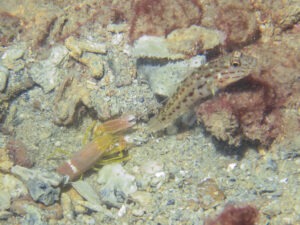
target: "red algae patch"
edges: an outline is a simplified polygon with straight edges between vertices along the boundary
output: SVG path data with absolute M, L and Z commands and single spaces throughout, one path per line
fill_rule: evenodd
M 226 142 L 231 145 L 239 146 L 242 140 L 246 140 L 261 144 L 265 146 L 270 146 L 274 141 L 278 142 L 283 138 L 292 136 L 300 130 L 299 119 L 299 92 L 300 88 L 299 79 L 299 64 L 300 56 L 299 52 L 294 51 L 290 44 L 284 41 L 280 46 L 274 47 L 274 43 L 260 45 L 253 48 L 253 54 L 257 55 L 259 59 L 259 63 L 262 69 L 261 74 L 254 74 L 250 77 L 228 89 L 217 98 L 207 101 L 199 106 L 197 110 L 197 115 L 199 120 L 204 123 L 205 127 L 218 139 Z
M 185 28 L 191 25 L 199 25 L 201 21 L 202 12 L 201 11 L 201 7 L 196 1 L 192 0 L 178 0 L 174 1 L 164 0 L 139 0 L 134 4 L 133 8 L 135 17 L 134 15 L 130 24 L 130 30 L 129 37 L 131 42 L 137 39 L 143 35 L 164 36 L 168 34 L 172 31 L 178 28 Z
M 258 210 L 254 207 L 250 205 L 241 206 L 227 205 L 221 213 L 222 214 L 218 215 L 215 219 L 209 219 L 203 224 L 208 225 L 255 225 L 258 220 L 258 214 L 259 216 Z

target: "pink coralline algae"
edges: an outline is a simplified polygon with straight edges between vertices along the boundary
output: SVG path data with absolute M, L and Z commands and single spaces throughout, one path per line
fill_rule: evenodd
M 258 220 L 258 216 L 259 216 L 258 210 L 254 207 L 250 205 L 241 206 L 227 205 L 221 213 L 222 214 L 218 215 L 215 219 L 210 219 L 206 220 L 204 224 L 207 225 L 255 225 Z
M 206 101 L 196 109 L 198 118 L 211 133 L 218 139 L 235 146 L 239 146 L 243 140 L 250 141 L 265 146 L 270 147 L 272 143 L 276 143 L 285 138 L 291 137 L 300 131 L 300 117 L 298 112 L 300 108 L 299 97 L 300 99 L 300 89 L 299 76 L 300 67 L 299 63 L 300 59 L 300 53 L 293 50 L 293 44 L 292 40 L 299 38 L 299 34 L 295 33 L 288 36 L 284 36 L 281 45 L 274 47 L 274 43 L 264 44 L 260 44 L 252 47 L 252 53 L 258 57 L 262 69 L 260 74 L 254 74 L 244 80 L 229 88 L 224 92 L 219 94 L 219 97 Z

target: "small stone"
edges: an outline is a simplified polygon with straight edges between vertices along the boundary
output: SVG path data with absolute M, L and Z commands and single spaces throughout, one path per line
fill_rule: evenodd
M 139 209 L 133 209 L 132 211 L 132 215 L 138 217 L 140 217 L 144 215 L 145 214 L 145 210 L 141 208 Z
M 69 56 L 68 51 L 68 50 L 65 46 L 61 45 L 57 45 L 57 46 L 52 47 L 50 55 L 47 60 L 49 63 L 50 64 L 56 66 L 60 66 L 64 64 L 67 60 Z
M 97 55 L 96 54 L 87 52 L 88 53 L 83 53 L 81 57 L 77 60 L 88 67 L 89 67 L 91 74 L 93 78 L 98 79 L 102 78 L 104 74 L 104 69 L 103 62 L 101 56 Z
M 97 224 L 95 218 L 91 215 L 78 215 L 76 218 L 76 222 L 79 224 L 93 225 Z
M 49 56 L 48 59 L 35 63 L 30 69 L 29 73 L 30 72 L 32 79 L 33 77 L 34 82 L 41 86 L 45 92 L 46 93 L 50 92 L 52 90 L 57 86 L 59 82 L 59 78 L 63 75 L 64 71 L 60 69 L 60 67 L 68 58 L 68 52 L 65 46 L 56 46 L 54 47 L 53 47 Z
M 72 182 L 72 185 L 75 190 L 85 199 L 90 202 L 95 204 L 99 204 L 100 202 L 100 200 L 97 194 L 94 189 L 93 189 L 91 185 L 85 181 L 81 180 L 77 180 L 79 181 Z
M 54 66 L 50 64 L 46 61 L 40 61 L 39 63 L 35 63 L 30 69 L 30 73 L 35 83 L 36 83 L 43 88 L 44 92 L 47 93 L 54 89 L 58 84 L 58 79 L 61 75 L 59 69 Z
M 72 201 L 69 195 L 65 193 L 62 193 L 61 198 L 61 203 L 63 210 L 63 217 L 71 220 L 74 219 L 74 213 L 73 208 Z
M 23 43 L 19 43 L 21 44 L 11 46 L 5 51 L 1 58 L 2 60 L 3 65 L 9 69 L 14 71 L 17 72 L 24 68 L 25 64 L 24 60 L 22 58 L 24 54 L 26 49 L 26 45 Z
M 9 209 L 10 207 L 11 198 L 9 194 L 9 192 L 5 191 L 1 191 L 0 194 L 0 211 Z
M 23 198 L 13 201 L 10 210 L 15 214 L 22 216 L 26 215 L 27 213 L 26 208 L 27 210 L 28 206 L 33 206 L 42 210 L 41 212 L 44 217 L 48 219 L 55 219 L 57 220 L 62 218 L 63 217 L 61 205 L 57 203 L 50 206 L 45 206 L 39 203 L 37 203 L 30 199 Z
M 173 59 L 171 60 L 181 59 L 185 58 L 185 55 L 180 53 L 172 53 L 165 38 L 161 37 L 149 36 L 144 35 L 136 41 L 135 42 L 134 46 L 132 49 L 131 54 L 136 57 L 139 58 L 146 58 L 167 59 Z
M 13 162 L 9 159 L 9 157 L 7 153 L 7 150 L 5 149 L 0 148 L 0 170 L 4 172 L 9 172 L 12 166 L 13 166 Z
M 137 202 L 138 204 L 146 208 L 152 205 L 153 203 L 153 199 L 151 193 L 143 191 L 135 191 L 137 192 L 133 193 L 130 195 L 133 201 Z
M 172 95 L 176 89 L 179 83 L 185 79 L 192 72 L 206 62 L 205 56 L 196 56 L 187 60 L 183 60 L 174 62 L 170 61 L 166 63 L 162 64 L 157 61 L 153 60 L 149 60 L 142 62 L 137 65 L 137 72 L 139 77 L 144 77 L 148 82 L 154 94 L 161 96 L 168 97 Z
M 29 190 L 29 192 L 34 201 L 40 202 L 46 205 L 46 206 L 54 204 L 58 199 L 59 201 L 60 189 L 61 188 L 54 188 L 47 183 L 44 182 L 36 179 L 29 179 L 28 183 L 27 181 L 27 186 Z
M 64 193 L 68 195 L 72 202 L 72 210 L 73 210 L 75 214 L 82 214 L 87 212 L 86 207 L 81 204 L 82 200 L 83 202 L 83 198 L 74 188 L 70 188 L 68 191 L 64 192 Z
M 5 90 L 7 83 L 9 72 L 6 68 L 0 65 L 0 92 L 3 92 Z
M 125 32 L 127 29 L 128 31 L 128 24 L 126 23 L 122 23 L 124 24 L 110 24 L 105 28 L 110 32 L 114 33 L 118 33 Z
M 126 211 L 126 206 L 123 204 L 119 210 L 117 214 L 119 216 L 117 217 L 122 217 L 126 214 L 127 210 Z
M 110 206 L 119 207 L 121 206 L 120 203 L 124 202 L 128 195 L 133 193 L 137 191 L 137 185 L 136 187 L 135 177 L 127 173 L 120 164 L 111 164 L 103 167 L 99 172 L 98 178 L 97 182 L 103 185 L 100 191 L 101 200 L 106 204 Z
M 71 36 L 65 40 L 65 46 L 71 51 L 70 55 L 76 59 L 80 57 L 83 52 L 88 52 L 95 53 L 106 54 L 107 50 L 107 48 L 105 44 L 94 41 L 86 40 L 78 40 Z
M 47 225 L 47 224 L 44 220 L 44 219 L 42 215 L 42 210 L 37 207 L 32 205 L 28 205 L 25 209 L 26 213 L 21 223 L 22 224 L 32 224 L 43 225 Z
M 15 177 L 9 174 L 2 175 L 0 172 L 0 189 L 2 192 L 6 192 L 9 193 L 11 199 L 16 199 L 22 196 L 24 196 L 28 194 L 27 188 L 25 186 L 22 182 Z
M 66 177 L 64 177 L 55 172 L 51 172 L 47 170 L 41 168 L 29 169 L 24 167 L 18 166 L 14 166 L 11 170 L 12 173 L 20 177 L 24 182 L 28 182 L 30 180 L 39 180 L 45 183 L 47 183 L 55 187 L 59 186 L 60 184 L 64 184 L 66 181 Z
M 167 201 L 167 205 L 175 205 L 175 199 L 171 199 Z
M 0 211 L 0 220 L 6 220 L 13 215 L 11 212 L 5 211 Z
M 207 209 L 211 208 L 219 204 L 225 199 L 225 196 L 221 189 L 218 186 L 215 180 L 210 178 L 204 180 L 197 186 L 198 192 L 198 197 L 199 203 L 202 208 Z

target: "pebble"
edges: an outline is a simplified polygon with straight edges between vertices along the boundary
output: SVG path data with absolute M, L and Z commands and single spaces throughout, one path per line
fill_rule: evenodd
M 0 211 L 9 209 L 10 207 L 11 197 L 8 191 L 1 191 L 0 194 Z
M 138 217 L 140 217 L 144 215 L 145 214 L 145 210 L 141 208 L 137 209 L 133 209 L 132 211 L 132 215 Z
M 61 203 L 63 211 L 63 217 L 67 219 L 71 219 L 70 220 L 74 219 L 74 213 L 73 208 L 72 201 L 68 194 L 64 193 L 62 193 L 61 196 Z
M 137 191 L 137 187 L 135 179 L 133 175 L 128 174 L 120 164 L 111 164 L 103 167 L 99 172 L 97 182 L 103 185 L 100 191 L 101 200 L 106 204 L 110 206 L 118 207 L 119 209 L 121 203 L 127 198 L 127 196 Z
M 63 217 L 61 205 L 57 203 L 51 206 L 47 206 L 47 207 L 41 204 L 36 203 L 30 199 L 23 198 L 25 199 L 18 199 L 12 202 L 12 204 L 10 210 L 12 212 L 15 214 L 22 216 L 26 215 L 27 211 L 25 210 L 27 209 L 29 205 L 33 206 L 42 210 L 41 212 L 44 217 L 48 219 L 55 219 L 57 220 L 62 218 Z
M 127 210 L 125 205 L 123 204 L 119 210 L 117 214 L 119 216 L 117 217 L 122 217 L 126 214 Z
M 48 93 L 58 86 L 59 80 L 64 74 L 64 71 L 60 69 L 60 67 L 68 58 L 68 50 L 63 46 L 56 46 L 54 47 L 53 47 L 49 56 L 48 59 L 40 61 L 32 65 L 32 66 L 29 71 L 30 74 L 35 83 L 36 83 L 41 86 L 45 93 Z
M 9 72 L 7 68 L 0 65 L 0 92 L 4 92 L 4 91 L 6 87 L 8 78 Z
M 27 186 L 29 190 L 29 192 L 34 201 L 40 202 L 46 205 L 46 206 L 54 204 L 55 202 L 59 200 L 60 190 L 60 188 L 55 188 L 44 182 L 40 180 L 34 179 L 29 179 L 27 183 Z
M 86 215 L 78 215 L 76 218 L 76 222 L 77 220 L 78 224 L 93 225 L 97 224 L 95 218 L 92 217 L 94 216 Z
M 0 172 L 0 190 L 4 193 L 8 193 L 11 199 L 16 199 L 22 196 L 24 196 L 28 194 L 27 188 L 25 186 L 22 182 L 13 176 L 8 174 L 2 175 Z
M 95 204 L 99 204 L 100 200 L 97 194 L 93 188 L 87 182 L 82 180 L 77 180 L 79 181 L 72 182 L 72 187 L 85 199 L 90 202 Z
M 153 205 L 154 201 L 153 200 L 152 194 L 148 192 L 142 191 L 136 191 L 136 192 L 131 194 L 130 196 L 133 201 L 138 203 L 140 205 L 146 208 L 148 208 Z
M 0 211 L 0 220 L 6 220 L 13 215 L 11 212 L 5 211 Z
M 25 64 L 24 60 L 22 58 L 25 52 L 26 48 L 26 47 L 25 43 L 19 43 L 18 45 L 14 45 L 9 47 L 4 53 L 1 58 L 2 60 L 3 65 L 9 69 L 14 71 L 17 72 L 24 68 Z
M 190 59 L 173 62 L 172 61 L 167 63 L 163 64 L 158 61 L 152 60 L 143 61 L 137 65 L 137 72 L 139 77 L 142 77 L 148 80 L 150 86 L 153 92 L 158 95 L 168 97 L 172 95 L 178 85 L 182 80 L 196 69 L 206 62 L 205 56 L 195 56 Z
M 45 169 L 41 168 L 29 169 L 24 167 L 18 166 L 14 166 L 11 170 L 12 174 L 14 174 L 20 177 L 23 181 L 27 182 L 30 180 L 39 180 L 45 183 L 47 183 L 55 187 L 59 186 L 60 184 L 64 184 L 66 181 L 66 177 L 64 177 L 55 172 L 51 172 Z
M 30 224 L 39 225 L 47 225 L 47 224 L 44 220 L 43 216 L 42 215 L 42 210 L 34 206 L 30 205 L 28 205 L 25 209 L 26 213 L 22 220 L 21 224 L 24 225 L 32 225 Z

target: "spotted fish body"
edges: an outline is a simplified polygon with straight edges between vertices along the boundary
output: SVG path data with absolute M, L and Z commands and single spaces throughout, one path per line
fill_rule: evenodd
M 165 106 L 161 110 L 158 115 L 151 120 L 149 124 L 151 132 L 155 132 L 165 128 L 170 125 L 173 121 L 186 112 L 215 94 L 217 92 L 223 89 L 229 85 L 242 79 L 249 75 L 256 70 L 256 59 L 250 56 L 245 55 L 238 51 L 213 60 L 208 63 L 203 65 L 199 69 L 183 80 L 172 97 L 169 98 Z

